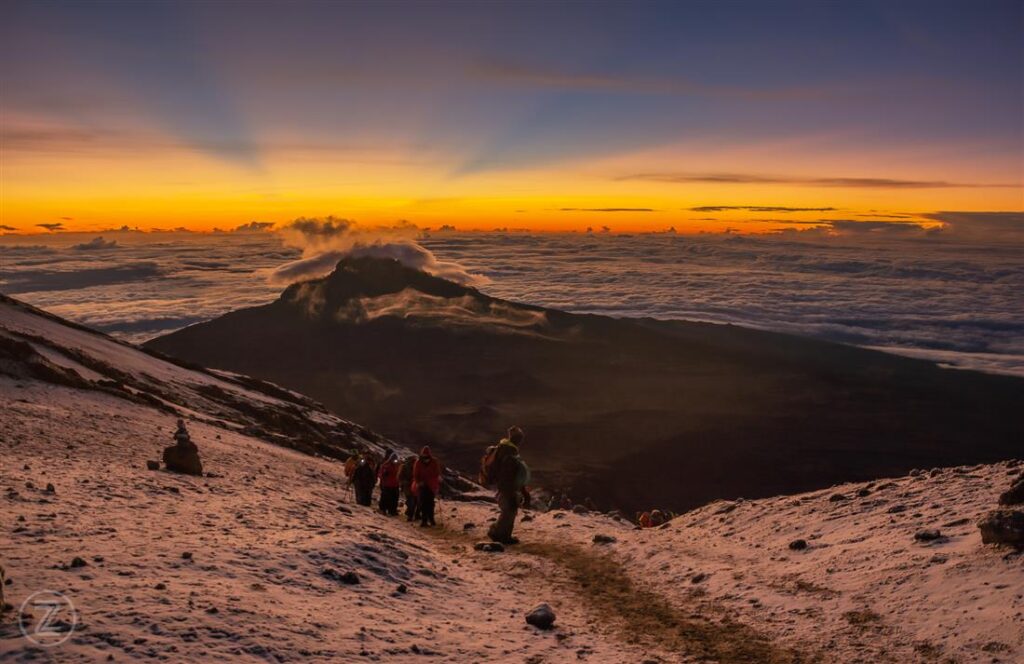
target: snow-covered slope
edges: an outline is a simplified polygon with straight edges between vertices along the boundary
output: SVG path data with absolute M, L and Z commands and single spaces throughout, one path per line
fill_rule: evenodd
M 0 661 L 240 661 L 683 662 L 1021 661 L 1024 656 L 1024 556 L 981 544 L 974 522 L 1022 467 L 1015 463 L 952 469 L 790 497 L 711 504 L 675 519 L 664 528 L 639 531 L 609 515 L 529 512 L 517 529 L 523 543 L 498 554 L 473 550 L 495 509 L 492 504 L 465 500 L 441 502 L 440 528 L 424 530 L 353 504 L 338 459 L 353 448 L 378 449 L 389 442 L 323 411 L 308 399 L 250 379 L 183 367 L 7 300 L 0 302 L 0 559 L 10 580 L 5 597 L 16 609 L 0 616 Z M 19 633 L 14 614 L 25 598 L 42 589 L 61 591 L 75 603 L 81 621 L 68 641 L 51 649 L 34 646 Z M 196 478 L 145 469 L 170 440 L 176 417 L 184 415 L 210 477 Z M 524 623 L 524 612 L 545 601 L 557 612 L 556 630 L 542 632 Z M 913 538 L 920 528 L 939 528 L 945 537 L 924 545 Z M 808 549 L 792 552 L 787 544 L 805 538 Z M 617 541 L 595 545 L 594 534 L 611 536 Z M 360 583 L 344 582 L 351 571 Z

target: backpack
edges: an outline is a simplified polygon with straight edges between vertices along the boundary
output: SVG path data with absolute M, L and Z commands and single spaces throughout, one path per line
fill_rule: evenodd
M 527 464 L 517 455 L 512 459 L 517 463 L 516 488 L 521 490 L 529 484 L 531 477 L 531 473 Z
M 481 459 L 478 480 L 479 484 L 486 487 L 492 485 L 496 480 L 495 474 L 496 472 L 496 464 L 498 449 L 498 445 L 492 445 L 487 448 L 484 455 Z

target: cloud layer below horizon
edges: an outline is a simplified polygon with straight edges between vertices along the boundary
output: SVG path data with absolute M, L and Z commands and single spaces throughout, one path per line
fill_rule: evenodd
M 770 236 L 639 234 L 434 233 L 418 238 L 407 234 L 384 242 L 339 240 L 338 228 L 326 229 L 319 219 L 301 242 L 273 233 L 211 234 L 108 234 L 102 242 L 84 235 L 0 239 L 0 290 L 58 314 L 137 342 L 238 308 L 270 302 L 280 294 L 281 283 L 322 274 L 347 250 L 392 256 L 411 265 L 472 284 L 497 297 L 576 312 L 708 321 L 783 331 L 922 356 L 958 366 L 1024 375 L 1024 273 L 1019 258 L 1024 242 L 1022 215 L 1006 213 L 972 214 L 950 212 L 933 214 L 931 220 L 949 225 L 939 233 L 911 223 L 904 232 L 880 232 L 869 221 L 850 231 L 833 226 Z

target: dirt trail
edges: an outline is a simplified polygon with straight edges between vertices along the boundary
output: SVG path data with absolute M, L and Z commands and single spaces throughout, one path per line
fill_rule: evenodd
M 482 565 L 489 568 L 505 567 L 506 571 L 524 557 L 536 559 L 554 567 L 558 573 L 544 575 L 544 591 L 550 595 L 552 586 L 580 599 L 597 622 L 625 644 L 637 646 L 687 662 L 717 662 L 723 664 L 798 664 L 820 662 L 821 658 L 778 646 L 760 632 L 726 617 L 720 608 L 698 598 L 689 612 L 674 606 L 661 594 L 639 586 L 630 578 L 621 564 L 610 555 L 576 545 L 543 538 L 507 548 L 505 554 L 478 554 Z M 433 537 L 467 545 L 481 538 L 448 528 L 443 525 L 436 530 L 428 531 Z M 525 583 L 538 583 L 529 575 L 515 575 Z

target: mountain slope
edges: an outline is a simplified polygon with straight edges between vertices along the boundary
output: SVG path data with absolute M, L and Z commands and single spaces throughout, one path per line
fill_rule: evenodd
M 577 500 L 591 497 L 598 505 L 637 509 L 659 504 L 681 510 L 721 497 L 773 495 L 906 471 L 916 466 L 994 461 L 1015 452 L 1024 423 L 1024 380 L 942 369 L 930 363 L 837 344 L 729 326 L 577 315 L 499 300 L 381 258 L 347 258 L 328 277 L 291 286 L 272 304 L 238 311 L 154 340 L 147 346 L 184 359 L 265 378 L 316 397 L 331 409 L 410 443 L 435 443 L 449 463 L 472 472 L 483 448 L 514 422 L 527 428 L 526 455 L 539 482 L 553 489 L 569 487 Z
M 497 554 L 474 551 L 473 544 L 495 513 L 493 504 L 475 501 L 441 502 L 439 530 L 422 530 L 349 502 L 340 462 L 327 456 L 290 449 L 287 426 L 270 438 L 245 424 L 246 410 L 230 410 L 198 389 L 212 382 L 241 401 L 263 402 L 270 411 L 303 397 L 283 393 L 280 399 L 247 387 L 251 380 L 182 367 L 9 301 L 0 304 L 0 510 L 0 559 L 10 580 L 5 598 L 17 607 L 39 589 L 58 590 L 73 601 L 80 618 L 68 642 L 52 648 L 35 647 L 21 635 L 11 613 L 0 612 L 0 660 L 64 662 L 148 660 L 203 662 L 225 661 L 531 662 L 776 662 L 1012 662 L 1024 653 L 1024 567 L 1021 553 L 981 544 L 974 520 L 996 504 L 996 495 L 1024 469 L 1020 462 L 944 469 L 795 496 L 709 504 L 655 529 L 639 531 L 620 519 L 595 513 L 527 512 L 517 528 L 522 544 Z M 166 404 L 185 414 L 210 476 L 199 478 L 145 470 L 145 462 L 169 442 L 176 416 Z M 523 613 L 542 600 L 551 603 L 558 615 L 555 629 L 547 633 L 525 625 Z M 920 528 L 941 528 L 943 537 L 928 543 L 914 542 Z M 360 432 L 344 444 L 377 449 L 371 434 Z M 105 388 L 103 374 L 125 377 L 126 389 Z M 786 545 L 796 537 L 807 538 L 808 549 L 794 553 Z M 610 544 L 594 544 L 595 533 L 615 538 Z M 152 388 L 153 399 L 125 397 Z M 359 584 L 344 583 L 348 571 L 358 576 Z

